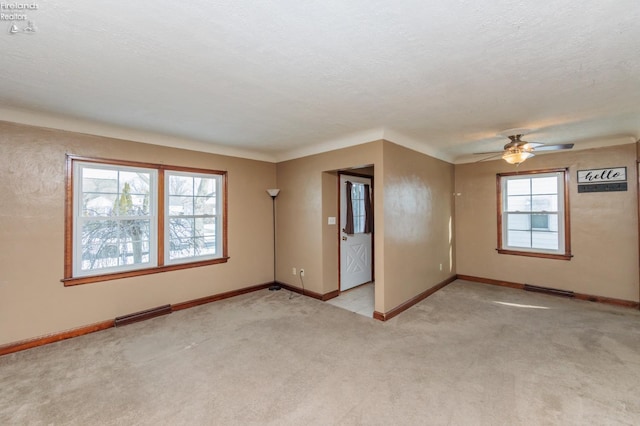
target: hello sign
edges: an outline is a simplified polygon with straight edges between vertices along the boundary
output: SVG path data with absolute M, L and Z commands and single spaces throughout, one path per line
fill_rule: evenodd
M 595 169 L 587 170 L 578 170 L 578 183 L 581 184 L 596 183 L 620 181 L 626 181 L 626 167 L 620 167 L 616 168 Z
M 591 192 L 602 192 L 625 191 L 627 190 L 626 174 L 626 167 L 620 167 L 616 168 L 595 169 L 587 170 L 580 170 L 577 172 L 578 182 L 578 193 Z

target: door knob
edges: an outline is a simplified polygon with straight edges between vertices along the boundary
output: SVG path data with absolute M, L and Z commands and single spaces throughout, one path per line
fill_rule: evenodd
M 346 235 L 345 237 L 344 235 L 342 238 L 343 241 L 346 241 L 347 239 Z

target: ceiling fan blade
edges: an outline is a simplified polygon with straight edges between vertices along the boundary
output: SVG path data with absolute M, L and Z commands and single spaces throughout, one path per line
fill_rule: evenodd
M 540 147 L 545 145 L 543 143 L 535 142 L 527 142 L 525 143 L 534 148 Z
M 480 155 L 496 154 L 501 154 L 504 152 L 502 151 L 491 151 L 489 152 L 476 152 L 472 154 L 475 155 Z
M 501 157 L 503 154 L 503 152 L 498 152 L 500 153 L 483 153 L 486 154 L 494 154 L 487 157 L 480 159 L 474 162 L 481 162 L 489 160 L 495 158 Z M 479 154 L 481 154 L 480 152 Z
M 547 145 L 545 145 L 538 147 L 535 148 L 535 151 L 550 151 L 561 150 L 565 150 L 573 148 L 574 145 L 575 144 L 572 143 L 568 144 Z

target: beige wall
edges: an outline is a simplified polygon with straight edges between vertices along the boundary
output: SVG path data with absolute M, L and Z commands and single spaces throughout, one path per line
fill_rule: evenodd
M 459 165 L 455 169 L 456 191 L 462 194 L 456 198 L 456 230 L 458 273 L 467 275 L 568 290 L 587 294 L 639 301 L 638 264 L 638 231 L 636 149 L 634 143 L 615 147 L 541 155 L 528 160 L 517 169 L 501 160 Z M 572 253 L 574 257 L 569 261 L 555 260 L 500 254 L 496 252 L 497 239 L 496 196 L 496 173 L 518 170 L 523 170 L 570 167 L 570 208 Z M 577 170 L 616 167 L 627 166 L 628 192 L 577 193 Z
M 323 248 L 323 292 L 327 293 L 338 289 L 339 285 L 339 270 L 340 266 L 339 259 L 340 234 L 339 227 L 340 214 L 338 209 L 339 199 L 339 182 L 340 176 L 338 171 L 323 172 L 322 183 L 322 192 Z M 347 172 L 374 177 L 374 167 L 359 168 L 352 169 Z M 328 217 L 335 217 L 338 224 L 334 226 L 328 224 Z M 373 188 L 372 193 L 375 194 L 375 180 L 373 180 Z
M 376 310 L 384 314 L 456 273 L 531 284 L 635 301 L 639 300 L 636 144 L 534 157 L 520 166 L 520 170 L 570 167 L 570 188 L 573 260 L 563 261 L 496 254 L 496 173 L 515 169 L 501 160 L 455 166 L 383 140 L 276 164 L 0 122 L 0 171 L 4 185 L 0 191 L 0 345 L 83 326 L 160 305 L 171 304 L 271 281 L 273 277 L 271 201 L 264 189 L 277 186 L 282 190 L 276 201 L 277 215 L 277 280 L 301 288 L 300 278 L 291 274 L 292 267 L 305 268 L 304 288 L 323 295 L 338 289 L 338 225 L 327 225 L 327 217 L 338 215 L 337 171 L 367 166 L 374 179 Z M 229 173 L 229 263 L 64 288 L 60 280 L 63 275 L 65 153 L 89 156 L 225 170 Z M 629 188 L 628 192 L 578 194 L 575 181 L 576 171 L 582 169 L 627 166 Z
M 0 190 L 0 335 L 0 344 L 8 343 L 83 326 L 165 304 L 170 304 L 272 281 L 273 276 L 271 200 L 264 190 L 275 185 L 275 164 L 59 131 L 0 122 L 0 172 L 3 184 Z M 224 170 L 228 170 L 228 246 L 230 258 L 229 263 L 64 288 L 60 280 L 63 275 L 65 153 L 88 156 Z
M 376 310 L 382 313 L 387 312 L 428 289 L 456 274 L 455 251 L 453 233 L 454 199 L 454 167 L 450 164 L 392 143 L 387 142 L 384 146 L 383 180 L 376 180 L 377 188 L 384 187 L 384 306 L 380 306 L 376 302 Z
M 277 167 L 277 182 L 282 191 L 278 199 L 278 255 L 277 280 L 300 288 L 301 282 L 290 272 L 293 267 L 305 269 L 304 288 L 323 295 L 338 289 L 338 225 L 327 225 L 327 216 L 337 216 L 337 171 L 371 164 L 374 178 L 374 199 L 375 233 L 374 239 L 376 292 L 375 310 L 385 313 L 438 283 L 455 274 L 453 240 L 450 231 L 450 223 L 453 217 L 453 197 L 454 177 L 452 165 L 385 141 L 378 141 L 357 146 L 279 163 Z M 443 263 L 443 271 L 439 270 L 439 263 Z
M 339 191 L 339 174 L 335 171 L 330 172 L 323 172 L 322 175 L 322 239 L 322 294 L 328 293 L 338 288 L 339 272 L 339 213 L 338 209 Z M 328 225 L 328 217 L 336 217 L 336 225 Z
M 292 275 L 292 268 L 305 268 L 304 288 L 322 295 L 338 289 L 338 225 L 327 225 L 328 216 L 337 217 L 338 208 L 337 181 L 337 170 L 373 165 L 377 168 L 382 162 L 382 140 L 352 147 L 278 163 L 277 168 L 277 185 L 282 190 L 277 199 L 277 280 L 296 287 L 302 287 L 299 277 Z M 382 215 L 382 207 L 374 204 L 374 214 L 376 218 Z M 376 234 L 374 245 L 376 249 L 381 242 Z M 376 259 L 375 270 L 382 267 Z

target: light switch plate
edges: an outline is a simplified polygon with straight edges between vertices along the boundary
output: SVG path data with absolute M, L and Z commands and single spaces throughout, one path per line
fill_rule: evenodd
M 328 225 L 336 225 L 336 217 L 328 217 Z

